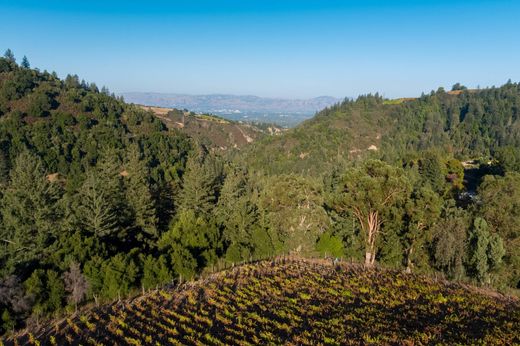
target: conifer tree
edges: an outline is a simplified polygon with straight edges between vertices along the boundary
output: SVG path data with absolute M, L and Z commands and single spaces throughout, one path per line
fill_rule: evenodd
M 30 64 L 28 58 L 24 55 L 21 63 L 21 67 L 26 68 L 26 69 L 30 68 Z
M 80 192 L 80 202 L 83 194 L 87 198 L 79 209 L 90 210 L 87 212 L 88 218 L 83 217 L 84 221 L 91 225 L 89 229 L 99 236 L 117 236 L 121 238 L 126 234 L 126 230 L 130 225 L 130 211 L 126 203 L 122 178 L 123 172 L 121 159 L 117 150 L 112 147 L 106 147 L 101 150 L 100 156 L 95 167 L 91 168 Z
M 210 216 L 210 212 L 215 206 L 218 198 L 222 177 L 222 165 L 216 158 L 208 153 L 206 149 L 201 147 L 196 153 L 189 156 L 186 166 L 186 171 L 183 177 L 183 188 L 180 195 L 180 209 L 184 211 L 193 210 L 196 215 Z
M 123 253 L 119 253 L 107 261 L 104 262 L 101 269 L 101 273 L 103 282 L 103 286 L 101 292 L 104 297 L 111 299 L 124 297 L 129 291 L 136 279 L 137 279 L 138 269 L 134 261 L 127 255 Z
M 142 259 L 142 270 L 143 272 L 142 276 L 141 283 L 143 289 L 149 289 L 159 285 L 164 285 L 172 280 L 172 276 L 170 272 L 169 267 L 166 260 L 164 256 L 161 256 L 157 259 L 150 255 L 147 256 Z
M 294 174 L 266 178 L 264 184 L 265 188 L 261 192 L 259 198 L 259 207 L 265 211 L 269 223 L 269 227 L 276 232 L 279 238 L 283 241 L 285 250 L 306 253 L 314 251 L 316 242 L 321 234 L 328 228 L 329 220 L 324 208 L 324 200 L 320 184 L 315 179 L 307 178 Z
M 4 54 L 4 56 L 9 62 L 13 63 L 17 62 L 16 61 L 14 54 L 11 49 L 7 49 Z
M 3 194 L 1 211 L 4 228 L 0 240 L 7 244 L 7 250 L 10 264 L 37 259 L 42 259 L 53 250 L 49 247 L 56 236 L 58 222 L 61 213 L 58 204 L 60 197 L 60 190 L 57 184 L 49 182 L 47 175 L 40 158 L 25 151 L 18 156 L 10 173 L 10 182 Z
M 2 148 L 0 144 L 0 188 L 4 189 L 8 181 L 9 171 L 9 166 L 7 154 L 7 151 Z M 0 197 L 1 199 L 1 194 Z
M 460 279 L 464 277 L 466 273 L 464 263 L 466 262 L 468 241 L 467 240 L 467 235 L 470 223 L 469 219 L 470 215 L 463 209 L 455 206 L 455 201 L 449 200 L 443 208 L 439 221 L 434 225 L 432 246 L 434 263 L 434 267 L 446 273 L 451 278 Z
M 488 226 L 485 220 L 479 217 L 474 220 L 474 226 L 469 240 L 471 249 L 470 250 L 471 254 L 470 255 L 469 262 L 472 269 L 476 278 L 480 281 L 484 281 L 485 276 L 489 269 L 487 251 L 489 243 L 489 239 L 490 235 L 488 230 Z
M 29 279 L 25 281 L 26 292 L 33 297 L 33 305 L 32 309 L 34 314 L 38 316 L 59 310 L 63 305 L 63 300 L 65 296 L 65 290 L 63 282 L 57 273 L 52 270 L 45 271 L 41 269 L 36 269 L 29 278 Z
M 213 223 L 206 221 L 204 217 L 196 215 L 194 210 L 183 210 L 178 217 L 178 219 L 167 232 L 164 233 L 158 243 L 159 248 L 167 251 L 170 255 L 175 271 L 185 277 L 193 275 L 198 267 L 203 267 L 214 262 L 220 249 L 220 235 L 218 229 Z
M 436 153 L 432 152 L 427 152 L 424 156 L 420 161 L 420 169 L 421 175 L 425 183 L 429 185 L 436 193 L 442 194 L 444 189 L 445 182 L 445 178 L 443 172 L 443 166 L 440 157 Z
M 124 175 L 125 191 L 127 203 L 131 211 L 133 225 L 143 231 L 149 236 L 157 237 L 157 228 L 156 230 L 157 221 L 156 210 L 150 189 L 149 178 L 149 170 L 145 162 L 141 160 L 141 156 L 138 145 L 135 144 L 130 146 L 127 156 L 127 161 L 125 166 Z M 142 240 L 140 230 L 137 239 Z
M 428 266 L 428 254 L 426 251 L 427 245 L 432 239 L 431 227 L 437 220 L 440 215 L 442 206 L 442 199 L 428 186 L 413 190 L 405 205 L 405 209 L 406 227 L 403 235 L 403 239 L 405 243 L 406 253 L 406 270 L 410 272 L 415 264 L 419 264 L 424 266 Z
M 109 190 L 105 189 L 105 182 L 94 172 L 90 172 L 78 192 L 78 198 L 79 204 L 76 213 L 77 217 L 82 228 L 86 231 L 100 238 L 111 236 L 117 233 L 119 227 L 117 214 L 118 210 L 114 204 L 111 196 Z
M 229 243 L 228 255 L 230 262 L 237 262 L 249 258 L 252 251 L 252 233 L 257 216 L 257 208 L 252 199 L 255 193 L 247 181 L 247 175 L 242 169 L 230 169 L 223 185 L 215 213 L 217 222 L 223 230 L 223 237 L 225 241 Z
M 470 245 L 469 264 L 474 277 L 481 282 L 489 281 L 489 272 L 500 264 L 505 253 L 503 242 L 498 234 L 490 234 L 488 224 L 484 219 L 477 217 L 474 221 L 473 228 L 469 239 Z

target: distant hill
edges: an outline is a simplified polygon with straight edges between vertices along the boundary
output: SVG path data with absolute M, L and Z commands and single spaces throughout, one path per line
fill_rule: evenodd
M 267 135 L 275 135 L 283 133 L 284 129 L 274 125 L 257 125 L 229 120 L 215 116 L 204 114 L 196 114 L 192 112 L 169 108 L 141 106 L 143 109 L 152 111 L 169 129 L 176 129 L 205 144 L 210 148 L 221 150 L 227 150 L 233 148 L 240 148 L 261 138 Z
M 160 93 L 130 92 L 121 94 L 127 102 L 152 106 L 164 107 L 182 109 L 188 109 L 195 112 L 208 113 L 216 114 L 234 120 L 249 120 L 269 122 L 273 122 L 282 125 L 293 126 L 300 122 L 313 116 L 317 111 L 341 101 L 335 97 L 324 96 L 308 99 L 296 99 L 266 98 L 248 95 L 243 96 L 237 95 L 214 94 L 212 95 L 195 95 Z
M 101 344 L 138 345 L 147 344 L 196 345 L 268 345 L 272 344 L 311 345 L 376 345 L 459 344 L 513 345 L 520 341 L 520 306 L 517 299 L 493 292 L 401 272 L 385 270 L 366 270 L 362 266 L 339 262 L 335 266 L 328 260 L 283 259 L 245 265 L 212 275 L 207 278 L 162 290 L 155 290 L 138 297 L 85 311 L 47 325 L 43 330 L 31 330 L 3 342 L 7 345 L 16 344 Z

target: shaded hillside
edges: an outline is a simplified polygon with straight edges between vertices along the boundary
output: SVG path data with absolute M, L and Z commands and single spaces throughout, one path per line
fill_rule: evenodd
M 441 89 L 416 99 L 385 100 L 377 95 L 362 96 L 355 100 L 348 100 L 323 110 L 313 118 L 277 138 L 268 138 L 255 144 L 251 149 L 246 161 L 255 167 L 263 169 L 271 173 L 291 172 L 316 174 L 328 171 L 339 163 L 373 154 L 378 157 L 397 158 L 408 152 L 436 148 L 462 158 L 488 156 L 500 147 L 509 145 L 520 146 L 520 123 L 519 119 L 520 99 L 520 88 L 518 84 L 508 83 L 501 87 L 478 90 L 458 90 L 447 92 Z
M 109 147 L 117 149 L 120 156 L 125 149 L 135 143 L 151 164 L 157 178 L 165 173 L 166 167 L 160 167 L 162 160 L 176 161 L 180 163 L 184 161 L 191 144 L 187 137 L 178 131 L 168 131 L 164 125 L 149 112 L 143 110 L 136 106 L 127 104 L 110 94 L 106 88 L 99 89 L 95 84 L 79 80 L 78 76 L 67 76 L 64 80 L 60 80 L 55 73 L 42 72 L 36 69 L 23 68 L 6 59 L 0 59 L 0 173 L 0 182 L 8 177 L 9 169 L 13 167 L 15 158 L 22 152 L 29 151 L 42 159 L 44 169 L 50 173 L 57 173 L 68 178 L 66 181 L 70 188 L 75 188 L 84 178 L 83 174 L 91 167 L 95 166 L 102 152 Z M 168 159 L 159 151 L 170 150 Z
M 241 148 L 244 146 L 268 135 L 282 133 L 282 129 L 274 125 L 265 126 L 262 128 L 249 124 L 237 122 L 210 115 L 197 115 L 191 112 L 168 108 L 141 106 L 147 110 L 151 110 L 169 129 L 177 129 L 211 148 L 223 150 L 234 148 Z
M 117 99 L 104 88 L 99 90 L 95 84 L 82 81 L 76 76 L 68 76 L 62 81 L 55 74 L 17 65 L 12 57 L 0 58 L 0 332 L 21 327 L 29 317 L 49 315 L 67 305 L 65 273 L 74 271 L 85 287 L 108 294 L 107 286 L 94 288 L 93 282 L 112 284 L 116 294 L 127 294 L 130 287 L 119 280 L 123 277 L 128 283 L 137 280 L 137 262 L 147 261 L 154 266 L 156 253 L 151 247 L 173 216 L 175 206 L 173 200 L 182 186 L 182 176 L 194 143 L 179 131 L 170 131 L 151 113 Z M 82 273 L 87 262 L 91 264 L 90 273 L 97 277 L 87 283 Z M 129 269 L 122 277 L 120 271 Z
M 520 342 L 520 305 L 518 300 L 495 293 L 424 277 L 393 271 L 375 269 L 369 270 L 357 265 L 341 263 L 333 265 L 330 260 L 305 260 L 296 258 L 260 262 L 234 268 L 195 282 L 190 282 L 170 289 L 155 291 L 136 298 L 85 311 L 52 324 L 44 330 L 27 332 L 4 341 L 5 345 L 20 344 L 109 344 L 238 345 L 290 344 L 307 345 L 323 344 L 328 345 L 465 344 L 510 345 Z

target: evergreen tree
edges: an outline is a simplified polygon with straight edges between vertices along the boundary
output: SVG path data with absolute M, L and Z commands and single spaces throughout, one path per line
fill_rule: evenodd
M 79 190 L 77 196 L 78 205 L 77 210 L 77 217 L 83 229 L 99 237 L 116 237 L 122 239 L 125 235 L 130 223 L 129 209 L 126 204 L 126 200 L 122 180 L 122 164 L 119 156 L 117 152 L 114 148 L 110 147 L 102 150 L 101 154 L 96 166 L 87 172 L 87 176 Z
M 455 206 L 455 201 L 449 200 L 445 205 L 441 213 L 441 217 L 434 227 L 433 234 L 432 248 L 433 252 L 434 267 L 445 272 L 451 278 L 460 279 L 465 276 L 465 271 L 464 264 L 466 260 L 468 241 L 468 231 L 470 222 L 468 212 Z
M 101 273 L 103 285 L 101 292 L 102 296 L 109 299 L 121 298 L 128 294 L 132 286 L 137 279 L 138 269 L 134 261 L 128 256 L 122 253 L 118 253 L 108 261 L 104 262 L 101 268 Z
M 326 255 L 334 257 L 340 257 L 344 256 L 344 249 L 342 240 L 339 237 L 331 235 L 329 232 L 326 232 L 321 235 L 319 240 L 316 245 L 316 250 L 318 250 L 322 255 Z
M 208 222 L 201 216 L 196 216 L 195 210 L 186 210 L 180 212 L 178 219 L 167 232 L 164 233 L 158 243 L 159 248 L 168 252 L 172 260 L 173 266 L 178 274 L 188 277 L 193 275 L 197 269 L 213 263 L 217 260 L 217 255 L 221 247 L 220 240 L 220 235 L 217 227 L 210 222 Z
M 156 227 L 157 223 L 156 211 L 150 188 L 149 179 L 150 173 L 146 164 L 141 158 L 141 154 L 137 145 L 131 145 L 127 155 L 127 161 L 125 166 L 124 175 L 125 191 L 127 204 L 131 211 L 132 224 L 138 229 L 134 232 L 139 232 L 136 236 L 137 240 L 143 240 L 143 232 L 150 237 L 155 237 L 158 235 Z
M 488 226 L 485 220 L 479 217 L 475 219 L 473 229 L 470 235 L 470 252 L 469 263 L 475 276 L 479 281 L 483 282 L 489 269 L 487 253 L 490 239 L 490 235 L 488 230 Z
M 430 186 L 436 193 L 443 194 L 445 186 L 445 175 L 443 171 L 443 165 L 440 158 L 438 154 L 432 152 L 428 152 L 420 159 L 420 172 L 424 182 Z
M 196 154 L 189 156 L 186 166 L 186 171 L 183 176 L 183 188 L 181 192 L 179 201 L 180 209 L 184 211 L 192 210 L 198 215 L 209 216 L 211 211 L 215 206 L 218 199 L 220 187 L 222 180 L 222 166 L 220 161 L 210 154 L 203 148 L 199 148 Z
M 485 219 L 493 233 L 496 233 L 502 240 L 506 251 L 503 260 L 505 264 L 499 271 L 497 275 L 501 277 L 503 282 L 507 282 L 510 287 L 517 287 L 520 283 L 520 179 L 520 173 L 506 173 L 504 177 L 498 176 L 485 176 L 478 190 L 480 202 L 478 206 L 478 215 Z
M 164 256 L 160 256 L 160 257 L 156 259 L 153 256 L 149 255 L 142 258 L 142 268 L 143 272 L 141 281 L 141 285 L 143 289 L 148 289 L 162 285 L 166 284 L 172 280 L 172 276 L 170 272 L 169 267 L 166 260 Z
M 228 244 L 228 248 L 226 258 L 231 262 L 238 262 L 246 259 L 250 257 L 253 250 L 252 239 L 252 233 L 254 225 L 257 220 L 257 207 L 251 199 L 254 195 L 253 189 L 249 186 L 246 173 L 239 169 L 231 169 L 226 178 L 223 185 L 217 207 L 215 211 L 216 219 L 218 223 L 223 230 L 223 238 Z
M 503 240 L 498 234 L 494 233 L 490 235 L 489 243 L 487 251 L 488 261 L 490 270 L 496 271 L 502 263 L 505 255 L 506 251 Z
M 16 61 L 14 54 L 11 49 L 7 49 L 4 54 L 4 56 L 9 62 L 13 63 L 17 62 Z
M 0 188 L 5 189 L 6 186 L 8 181 L 9 173 L 9 165 L 7 151 L 0 143 Z M 1 195 L 0 193 L 0 197 L 1 199 Z
M 7 252 L 10 265 L 38 259 L 42 260 L 52 252 L 52 243 L 56 236 L 58 222 L 61 213 L 58 206 L 60 195 L 58 184 L 49 182 L 41 160 L 37 157 L 25 151 L 16 158 L 13 168 L 10 173 L 10 182 L 3 195 L 1 212 L 4 227 L 1 237 L 2 241 L 7 244 Z
M 490 234 L 487 222 L 483 218 L 477 217 L 474 222 L 474 225 L 469 239 L 470 245 L 469 264 L 472 274 L 478 281 L 490 283 L 490 279 L 489 275 L 491 271 L 497 268 L 501 264 L 503 256 L 505 255 L 505 249 L 502 240 L 498 234 Z
M 26 69 L 30 68 L 30 64 L 28 58 L 24 55 L 21 63 L 21 67 L 26 68 Z
M 432 239 L 431 227 L 436 223 L 440 215 L 442 207 L 442 199 L 428 186 L 414 190 L 408 199 L 405 205 L 405 209 L 406 227 L 403 235 L 403 239 L 405 243 L 406 253 L 406 267 L 409 272 L 415 264 L 421 267 L 428 267 L 428 253 L 427 248 Z
M 109 190 L 105 189 L 107 183 L 102 180 L 98 174 L 90 172 L 78 192 L 78 206 L 76 210 L 76 215 L 82 229 L 98 237 L 107 237 L 115 235 L 119 232 L 119 227 L 117 214 L 118 210 L 114 204 L 111 196 Z
M 35 315 L 39 316 L 56 311 L 62 308 L 65 295 L 65 291 L 63 282 L 55 271 L 51 270 L 45 271 L 41 269 L 36 269 L 25 283 L 27 293 L 32 297 L 33 303 L 32 310 Z

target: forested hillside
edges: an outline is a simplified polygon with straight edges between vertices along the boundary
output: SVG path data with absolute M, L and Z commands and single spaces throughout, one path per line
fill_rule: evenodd
M 63 82 L 53 74 L 30 69 L 26 60 L 19 67 L 9 53 L 0 61 L 0 252 L 0 305 L 3 331 L 13 328 L 30 315 L 37 319 L 60 310 L 68 304 L 76 305 L 84 300 L 125 295 L 139 281 L 148 279 L 150 285 L 171 277 L 158 279 L 154 272 L 166 267 L 165 259 L 157 255 L 156 243 L 162 229 L 167 227 L 176 207 L 173 198 L 178 192 L 182 174 L 193 145 L 187 137 L 175 131 L 168 132 L 164 126 L 152 113 L 127 105 L 95 86 L 79 80 L 77 76 L 68 76 Z
M 297 253 L 304 256 L 334 256 L 362 262 L 368 267 L 378 264 L 411 272 L 440 275 L 514 293 L 520 284 L 520 151 L 517 132 L 519 85 L 510 83 L 500 88 L 454 94 L 439 92 L 410 101 L 389 101 L 377 96 L 365 96 L 336 105 L 299 127 L 281 135 L 269 137 L 242 150 L 219 153 L 175 129 L 169 129 L 150 112 L 124 102 L 73 75 L 61 80 L 55 74 L 31 69 L 26 58 L 19 66 L 10 50 L 0 61 L 0 294 L 1 332 L 8 332 L 25 325 L 37 325 L 47 319 L 73 311 L 83 304 L 109 302 L 136 292 L 190 278 L 219 265 L 266 258 L 285 253 Z M 469 167 L 460 159 L 483 157 L 482 164 Z
M 509 82 L 501 87 L 476 90 L 468 90 L 460 85 L 455 85 L 453 92 L 445 92 L 442 88 L 416 99 L 384 100 L 379 94 L 362 96 L 354 100 L 347 99 L 341 103 L 323 110 L 315 117 L 307 121 L 280 138 L 269 138 L 252 146 L 247 163 L 272 173 L 307 173 L 315 175 L 328 171 L 339 162 L 349 162 L 354 158 L 370 156 L 381 157 L 395 161 L 419 151 L 434 148 L 452 155 L 461 160 L 493 156 L 498 148 L 506 146 L 520 147 L 520 85 Z

